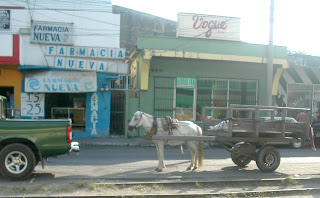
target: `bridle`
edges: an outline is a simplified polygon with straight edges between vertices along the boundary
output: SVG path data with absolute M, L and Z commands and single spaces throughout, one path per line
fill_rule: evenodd
M 134 127 L 136 128 L 141 122 L 142 121 L 142 117 L 144 113 L 142 112 L 139 120 L 135 125 Z

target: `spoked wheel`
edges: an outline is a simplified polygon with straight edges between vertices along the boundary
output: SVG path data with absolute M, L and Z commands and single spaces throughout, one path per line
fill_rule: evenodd
M 234 163 L 240 167 L 244 167 L 250 163 L 251 161 L 252 160 L 248 157 L 243 155 L 236 155 L 232 153 L 231 154 L 231 158 Z
M 276 170 L 279 167 L 280 163 L 280 155 L 278 151 L 273 147 L 271 146 L 266 146 L 268 147 L 263 147 L 259 150 L 258 155 L 256 161 L 256 163 L 259 169 L 264 172 L 272 172 Z

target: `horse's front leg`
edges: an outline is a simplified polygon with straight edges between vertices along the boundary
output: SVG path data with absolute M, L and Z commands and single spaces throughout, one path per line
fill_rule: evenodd
M 155 171 L 160 172 L 161 172 L 163 168 L 166 168 L 164 164 L 164 143 L 162 142 L 157 141 L 153 142 L 155 143 L 157 151 L 158 159 L 158 166 L 155 170 Z
M 158 168 L 156 170 L 157 172 L 161 172 L 163 168 L 166 168 L 164 162 L 164 142 L 160 141 L 159 141 L 157 145 L 158 153 L 158 162 L 159 160 Z

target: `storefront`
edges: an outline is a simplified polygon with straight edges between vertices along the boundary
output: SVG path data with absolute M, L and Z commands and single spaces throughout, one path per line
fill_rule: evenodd
M 109 136 L 110 116 L 111 93 L 109 89 L 110 85 L 110 79 L 117 78 L 117 74 L 111 74 L 86 71 L 78 71 L 51 69 L 43 71 L 26 70 L 23 70 L 24 76 L 24 84 L 22 96 L 22 118 L 41 119 L 72 119 L 73 131 L 76 137 L 84 137 Z
M 143 36 L 139 37 L 136 51 L 131 61 L 137 62 L 137 80 L 138 92 L 129 94 L 127 106 L 127 120 L 130 120 L 135 111 L 139 110 L 158 117 L 171 116 L 183 120 L 201 120 L 204 112 L 206 119 L 220 119 L 226 116 L 225 108 L 232 104 L 265 105 L 266 103 L 267 74 L 267 46 L 241 42 L 239 37 L 231 32 L 239 32 L 239 28 L 233 26 L 240 23 L 237 19 L 225 17 L 207 16 L 187 14 L 184 24 L 192 24 L 189 28 L 179 26 L 177 38 Z M 274 68 L 287 68 L 287 47 L 274 46 Z M 128 136 L 142 136 L 146 131 L 141 130 L 127 135 Z M 192 28 L 202 29 L 202 33 L 195 32 L 189 33 Z M 246 117 L 245 112 L 240 112 L 235 116 Z M 208 24 L 214 24 L 218 25 L 208 30 Z M 209 109 L 216 106 L 222 109 Z M 207 24 L 199 25 L 200 21 Z M 232 28 L 228 31 L 229 23 Z M 187 20 L 193 20 L 193 24 Z
M 20 40 L 19 35 L 0 35 L 0 40 L 4 42 L 0 45 L 0 95 L 6 96 L 8 100 L 8 109 L 16 109 L 20 110 L 20 98 L 22 79 L 22 73 L 18 70 L 19 62 L 19 53 L 20 55 L 19 46 Z M 1 13 L 0 16 L 1 18 Z
M 31 36 L 27 35 L 22 36 L 24 61 L 19 68 L 23 74 L 23 86 L 21 96 L 21 114 L 22 118 L 36 119 L 72 119 L 73 130 L 75 137 L 96 137 L 102 136 L 106 137 L 110 136 L 109 130 L 110 126 L 110 109 L 111 103 L 110 80 L 117 79 L 119 74 L 128 74 L 128 65 L 123 62 L 126 50 L 122 48 L 97 46 L 78 46 L 73 44 L 72 34 L 73 24 L 69 23 L 62 23 L 33 21 Z M 54 38 L 66 38 L 59 40 Z M 55 29 L 61 31 L 56 32 Z
M 46 60 L 49 66 L 34 66 L 22 65 L 20 68 L 24 75 L 23 93 L 21 95 L 22 108 L 21 111 L 22 118 L 41 119 L 71 119 L 73 123 L 73 131 L 76 137 L 86 137 L 109 136 L 111 96 L 110 87 L 110 79 L 118 79 L 118 74 L 128 74 L 128 66 L 121 61 L 124 57 L 125 49 L 113 48 L 91 47 L 70 46 L 46 45 Z

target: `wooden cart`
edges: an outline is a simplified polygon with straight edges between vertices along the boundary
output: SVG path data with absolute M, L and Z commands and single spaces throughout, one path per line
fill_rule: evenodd
M 227 118 L 225 119 L 227 126 L 227 130 L 220 130 L 216 136 L 165 136 L 153 136 L 152 140 L 172 140 L 195 141 L 201 141 L 214 142 L 218 143 L 231 153 L 231 159 L 238 166 L 243 167 L 250 163 L 253 159 L 255 161 L 259 169 L 264 172 L 272 172 L 276 170 L 280 164 L 280 154 L 274 147 L 269 145 L 271 143 L 291 143 L 303 140 L 309 138 L 310 116 L 310 109 L 302 108 L 278 107 L 247 105 L 231 105 L 227 110 Z M 307 122 L 286 122 L 285 119 L 288 111 L 305 111 L 307 115 Z M 234 111 L 246 111 L 250 112 L 251 118 L 233 118 Z M 282 113 L 282 120 L 274 120 L 274 112 L 281 109 Z M 270 120 L 260 119 L 261 112 L 264 112 L 270 115 Z

